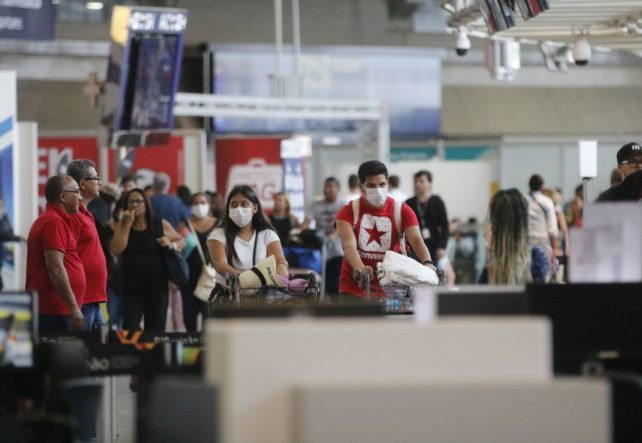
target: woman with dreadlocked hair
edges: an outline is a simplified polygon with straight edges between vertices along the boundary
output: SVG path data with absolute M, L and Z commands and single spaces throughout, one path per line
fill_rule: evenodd
M 480 279 L 480 283 L 501 284 L 523 284 L 531 281 L 531 249 L 528 244 L 528 203 L 522 193 L 514 189 L 498 191 L 492 199 L 489 208 L 489 229 L 487 229 L 489 250 L 489 259 Z

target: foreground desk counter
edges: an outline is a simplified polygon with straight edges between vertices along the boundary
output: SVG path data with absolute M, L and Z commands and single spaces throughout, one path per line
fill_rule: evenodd
M 567 414 L 569 431 L 556 441 L 575 442 L 607 442 L 609 433 L 608 387 L 598 382 L 575 385 L 571 389 L 562 381 L 552 384 L 549 323 L 543 318 L 447 319 L 428 324 L 405 322 L 390 322 L 380 319 L 301 319 L 282 320 L 212 320 L 207 324 L 206 346 L 206 380 L 219 386 L 221 395 L 219 424 L 223 443 L 320 441 L 319 429 L 337 427 L 342 417 L 319 412 L 335 402 L 344 403 L 340 395 L 348 395 L 360 409 L 370 402 L 378 412 L 370 415 L 355 413 L 351 417 L 361 417 L 362 434 L 332 434 L 333 441 L 378 441 L 367 430 L 369 426 L 381 421 L 380 413 L 392 413 L 388 401 L 375 402 L 376 397 L 394 401 L 395 393 L 416 393 L 416 402 L 409 402 L 407 408 L 435 408 L 430 396 L 439 391 L 444 398 L 452 398 L 448 405 L 454 416 L 467 405 L 482 405 L 484 398 L 497 400 L 501 406 L 494 415 L 491 401 L 486 404 L 487 414 L 496 418 L 492 426 L 502 422 L 514 398 L 514 408 L 527 407 L 529 403 L 549 407 L 550 416 L 564 414 L 576 400 L 592 411 L 591 415 Z M 397 398 L 397 412 L 389 417 L 386 424 L 392 428 L 412 425 Z M 403 438 L 431 441 L 436 430 L 415 428 L 422 436 L 410 433 Z M 466 426 L 466 422 L 454 418 L 451 422 L 440 421 L 445 428 Z M 538 429 L 521 427 L 517 431 L 532 435 Z M 346 394 L 356 389 L 354 397 Z

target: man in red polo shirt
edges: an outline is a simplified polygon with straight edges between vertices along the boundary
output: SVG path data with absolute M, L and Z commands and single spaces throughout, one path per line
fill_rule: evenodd
M 84 317 L 84 330 L 90 330 L 100 327 L 104 323 L 99 303 L 106 303 L 107 272 L 106 259 L 100 241 L 93 214 L 87 209 L 87 205 L 93 200 L 98 197 L 102 182 L 95 169 L 95 164 L 90 160 L 80 159 L 73 161 L 68 165 L 67 172 L 78 184 L 82 198 L 78 212 L 71 217 L 70 221 L 77 238 L 77 252 L 83 264 L 86 277 L 86 286 L 85 295 L 81 309 Z
M 44 333 L 66 332 L 70 330 L 81 330 L 83 326 L 83 316 L 81 310 L 85 289 L 85 275 L 82 263 L 77 253 L 76 237 L 70 224 L 70 217 L 77 212 L 82 198 L 77 183 L 68 175 L 57 175 L 48 179 L 45 186 L 46 210 L 33 224 L 28 235 L 27 248 L 26 289 L 38 292 L 39 330 Z
M 354 296 L 364 299 L 364 293 L 353 277 L 353 270 L 373 276 L 377 263 L 383 261 L 386 251 L 400 252 L 400 241 L 394 215 L 394 199 L 388 195 L 388 169 L 382 162 L 371 160 L 361 164 L 358 173 L 362 195 L 358 201 L 359 214 L 356 221 L 352 201 L 340 209 L 336 218 L 337 231 L 341 240 L 345 256 L 341 268 L 339 288 L 343 300 L 355 301 Z M 432 269 L 436 269 L 420 233 L 416 216 L 407 204 L 401 203 L 401 230 L 419 261 Z M 371 296 L 380 298 L 385 295 L 377 279 L 373 278 L 371 282 Z

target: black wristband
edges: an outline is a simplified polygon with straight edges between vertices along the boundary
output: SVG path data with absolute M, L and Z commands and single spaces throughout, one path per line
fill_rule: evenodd
M 427 264 L 435 266 L 433 265 L 435 265 L 433 261 L 429 260 L 426 260 L 421 263 L 425 265 Z

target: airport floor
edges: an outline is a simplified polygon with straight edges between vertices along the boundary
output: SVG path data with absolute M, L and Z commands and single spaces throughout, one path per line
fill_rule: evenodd
M 136 394 L 130 391 L 129 386 L 130 380 L 130 376 L 115 376 L 106 381 L 105 390 L 105 400 L 104 404 L 106 409 L 102 411 L 98 428 L 99 434 L 97 441 L 111 442 L 116 443 L 133 443 L 135 440 L 135 434 Z M 109 382 L 114 382 L 114 390 L 110 389 Z M 112 392 L 114 395 L 113 403 L 110 398 Z

